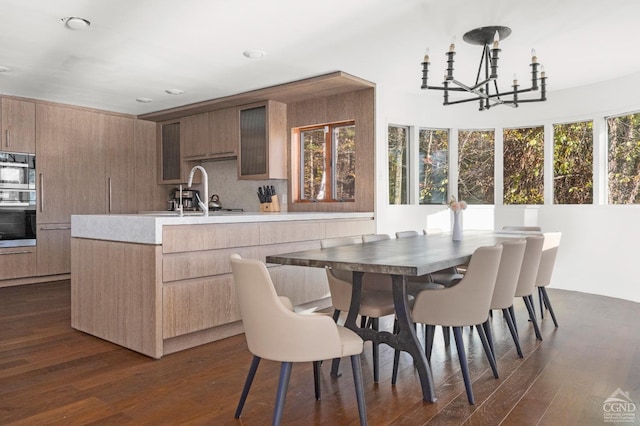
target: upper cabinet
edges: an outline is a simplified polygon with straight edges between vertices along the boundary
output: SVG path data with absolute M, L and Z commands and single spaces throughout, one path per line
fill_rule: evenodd
M 181 154 L 181 123 L 179 120 L 173 122 L 161 123 L 159 126 L 159 158 L 160 162 L 159 167 L 159 183 L 166 184 L 177 183 L 181 183 L 185 182 Z
M 183 117 L 180 122 L 181 128 L 180 133 L 183 157 L 187 161 L 192 161 L 233 157 L 237 156 L 238 134 L 238 120 L 236 107 Z
M 240 142 L 238 168 L 239 179 L 287 179 L 287 152 L 286 145 L 287 141 L 286 126 L 286 105 L 282 103 L 273 101 L 268 101 L 241 107 L 239 111 Z
M 2 143 L 0 150 L 14 152 L 35 153 L 35 135 L 36 131 L 35 120 L 35 103 L 31 102 L 7 98 L 2 98 L 0 108 L 2 127 L 1 139 Z

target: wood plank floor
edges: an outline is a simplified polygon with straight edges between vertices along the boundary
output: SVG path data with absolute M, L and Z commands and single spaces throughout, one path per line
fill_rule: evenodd
M 266 360 L 261 363 L 241 420 L 234 419 L 233 415 L 251 358 L 241 335 L 154 360 L 70 328 L 70 290 L 68 280 L 20 287 L 0 288 L 0 424 L 121 425 L 191 424 L 196 425 L 270 425 L 279 368 L 278 364 Z M 640 304 L 604 297 L 551 289 L 549 293 L 560 323 L 556 330 L 547 315 L 542 322 L 543 342 L 536 341 L 521 301 L 515 303 L 525 359 L 518 358 L 501 315 L 495 315 L 492 321 L 495 336 L 500 379 L 493 379 L 476 334 L 464 331 L 476 402 L 473 406 L 467 403 L 454 346 L 445 347 L 438 328 L 432 362 L 437 400 L 434 404 L 422 402 L 417 375 L 408 356 L 402 356 L 398 384 L 394 387 L 390 384 L 393 353 L 388 346 L 381 346 L 380 382 L 375 385 L 372 380 L 370 343 L 366 344 L 362 360 L 368 415 L 370 425 L 494 425 L 603 425 L 603 401 L 619 388 L 627 393 L 640 408 Z M 350 364 L 343 361 L 343 376 L 337 379 L 330 378 L 328 362 L 324 364 L 321 375 L 322 401 L 314 401 L 311 364 L 294 364 L 283 421 L 287 425 L 356 425 L 358 421 Z M 380 326 L 390 328 L 392 318 L 387 318 Z M 635 424 L 640 424 L 639 411 L 635 417 Z

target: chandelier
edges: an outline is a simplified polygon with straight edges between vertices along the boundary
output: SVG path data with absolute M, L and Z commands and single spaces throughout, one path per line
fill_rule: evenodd
M 422 65 L 422 82 L 421 89 L 431 89 L 444 91 L 444 105 L 450 105 L 474 101 L 479 101 L 479 110 L 482 111 L 496 105 L 508 105 L 512 107 L 518 107 L 520 103 L 538 102 L 546 101 L 546 78 L 544 67 L 538 63 L 536 54 L 534 49 L 531 50 L 531 87 L 521 89 L 514 74 L 512 90 L 501 92 L 498 88 L 498 66 L 499 42 L 511 34 L 511 29 L 503 26 L 490 26 L 474 29 L 464 34 L 463 39 L 470 44 L 484 46 L 475 83 L 471 85 L 465 85 L 453 77 L 455 49 L 455 37 L 452 41 L 447 54 L 447 67 L 442 86 L 434 86 L 428 85 L 429 59 L 429 49 L 425 52 L 424 61 Z M 450 101 L 449 96 L 450 92 L 464 92 L 470 94 L 468 98 Z M 536 91 L 540 90 L 540 98 L 519 99 L 520 94 Z

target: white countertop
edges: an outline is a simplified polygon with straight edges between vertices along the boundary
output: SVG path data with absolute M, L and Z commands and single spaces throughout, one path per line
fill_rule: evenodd
M 206 217 L 201 214 L 188 214 L 182 217 L 172 215 L 172 211 L 143 214 L 115 215 L 71 215 L 71 236 L 73 237 L 137 243 L 144 244 L 162 244 L 162 227 L 174 225 L 220 224 L 254 222 L 294 221 L 309 220 L 374 218 L 373 212 L 353 213 L 301 213 L 287 212 L 273 213 L 251 212 L 212 212 Z

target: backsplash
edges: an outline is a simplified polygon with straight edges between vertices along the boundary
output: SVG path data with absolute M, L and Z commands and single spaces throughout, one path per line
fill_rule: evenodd
M 237 175 L 237 159 L 229 159 L 231 160 L 203 162 L 202 165 L 208 173 L 209 179 L 209 195 L 218 194 L 223 207 L 226 208 L 241 208 L 246 211 L 253 212 L 259 211 L 259 202 L 257 194 L 258 188 L 264 185 L 273 185 L 280 199 L 281 205 L 281 211 L 287 211 L 286 199 L 282 196 L 287 194 L 287 180 L 238 180 Z M 202 191 L 202 185 L 194 185 L 194 188 Z

